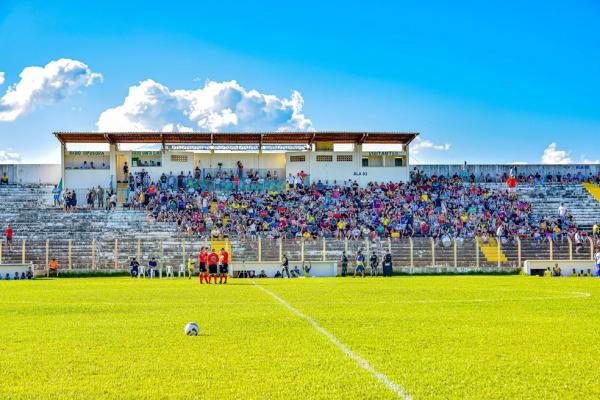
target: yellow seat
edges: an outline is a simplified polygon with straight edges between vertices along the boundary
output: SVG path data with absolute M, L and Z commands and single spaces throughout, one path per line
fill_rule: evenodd
M 211 242 L 211 248 L 215 250 L 218 254 L 220 252 L 221 248 L 224 248 L 229 254 L 229 261 L 231 262 L 233 258 L 232 252 L 231 249 L 231 242 L 228 240 L 224 240 L 212 239 Z
M 597 185 L 592 183 L 585 182 L 583 185 L 592 196 L 599 202 L 600 202 L 600 186 Z
M 481 237 L 477 237 L 478 243 L 479 241 L 479 246 L 487 261 L 490 262 L 507 262 L 508 260 L 505 254 L 501 248 L 499 253 L 498 250 L 498 241 L 494 238 L 490 237 L 488 243 L 484 244 Z

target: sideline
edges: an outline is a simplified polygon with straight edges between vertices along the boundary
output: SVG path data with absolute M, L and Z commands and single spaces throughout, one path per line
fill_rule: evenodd
M 400 397 L 406 400 L 412 400 L 411 396 L 400 386 L 391 380 L 384 374 L 378 371 L 365 360 L 355 353 L 342 343 L 332 334 L 321 326 L 313 319 L 292 306 L 279 296 L 253 281 L 251 282 L 258 288 L 275 299 L 293 313 L 309 322 L 314 328 L 325 336 L 336 346 L 346 354 L 350 358 L 356 362 L 359 366 L 372 374 L 372 375 Z

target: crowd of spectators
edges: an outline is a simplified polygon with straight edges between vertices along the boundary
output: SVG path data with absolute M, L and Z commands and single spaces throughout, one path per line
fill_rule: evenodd
M 431 237 L 438 241 L 463 240 L 480 236 L 485 243 L 493 237 L 505 242 L 519 238 L 539 241 L 560 240 L 570 237 L 576 243 L 583 243 L 586 233 L 578 231 L 569 211 L 535 218 L 530 204 L 523 200 L 507 186 L 493 189 L 477 183 L 470 183 L 462 177 L 427 176 L 414 169 L 408 183 L 371 183 L 361 188 L 356 181 L 304 183 L 303 176 L 286 179 L 285 188 L 266 192 L 233 190 L 227 191 L 205 191 L 193 183 L 193 175 L 180 175 L 173 181 L 170 174 L 165 183 L 162 176 L 157 184 L 148 179 L 149 185 L 145 185 L 143 180 L 131 190 L 132 201 L 147 210 L 147 217 L 150 222 L 175 224 L 179 229 L 192 235 L 217 238 L 254 238 L 258 236 L 289 239 L 346 238 L 355 240 L 412 237 Z
M 539 185 L 556 183 L 563 184 L 588 182 L 600 185 L 600 171 L 595 175 L 591 172 L 585 173 L 580 171 L 575 174 L 568 173 L 563 175 L 559 172 L 555 174 L 549 173 L 520 173 L 517 166 L 501 174 L 497 173 L 493 175 L 489 173 L 481 173 L 477 175 L 469 171 L 465 166 L 460 173 L 455 174 L 452 178 L 461 180 L 470 183 L 507 183 L 512 177 L 519 184 Z M 411 179 L 416 181 L 423 180 L 427 180 L 428 176 L 420 171 L 415 167 L 411 172 Z

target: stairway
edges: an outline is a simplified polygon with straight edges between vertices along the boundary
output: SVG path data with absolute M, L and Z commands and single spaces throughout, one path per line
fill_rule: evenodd
M 482 239 L 479 236 L 477 239 L 479 243 L 479 247 L 484 255 L 487 261 L 490 262 L 497 263 L 498 261 L 507 263 L 508 259 L 501 247 L 499 252 L 498 249 L 498 243 L 496 239 L 490 237 L 488 243 L 483 243 Z
M 232 249 L 231 242 L 228 240 L 217 240 L 213 239 L 212 241 L 211 239 L 211 247 L 218 255 L 223 247 L 229 254 L 229 261 L 231 262 L 233 259 Z
M 593 198 L 594 197 L 599 203 L 600 201 L 600 186 L 597 185 L 592 183 L 585 182 L 583 185 Z

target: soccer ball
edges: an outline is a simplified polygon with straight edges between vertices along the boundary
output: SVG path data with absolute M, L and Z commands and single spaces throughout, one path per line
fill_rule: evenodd
M 185 326 L 184 331 L 187 336 L 197 336 L 199 332 L 200 329 L 197 323 L 193 322 L 190 322 Z

